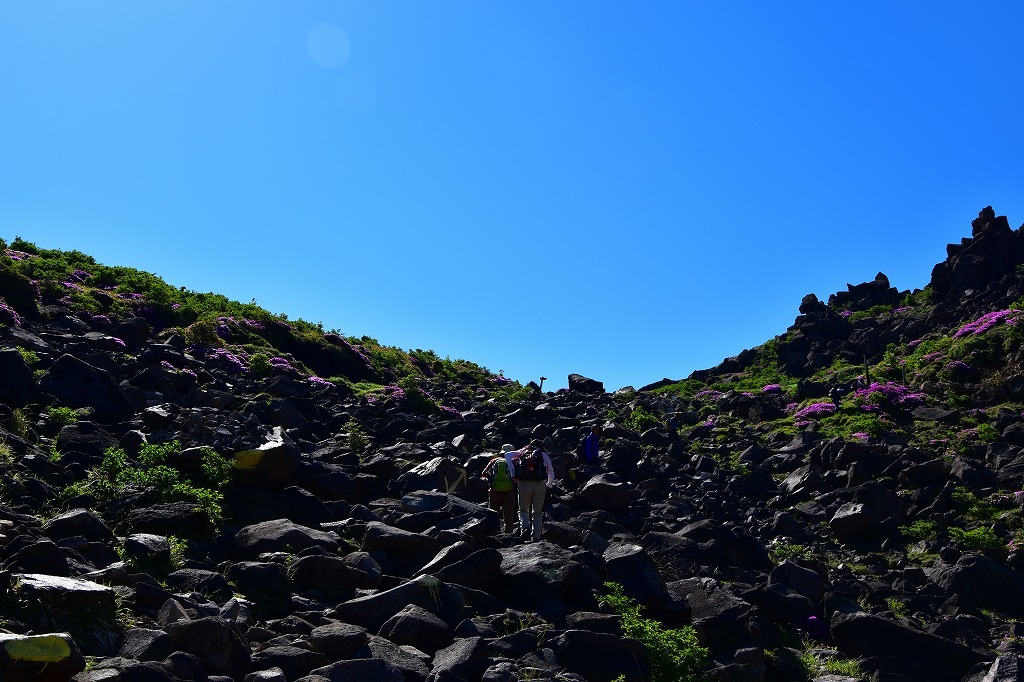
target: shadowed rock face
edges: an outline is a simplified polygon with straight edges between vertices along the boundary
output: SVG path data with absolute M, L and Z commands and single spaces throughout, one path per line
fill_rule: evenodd
M 212 350 L 186 346 L 182 331 L 136 317 L 89 314 L 40 298 L 6 265 L 0 291 L 20 314 L 0 317 L 0 669 L 11 680 L 200 679 L 459 680 L 649 680 L 648 649 L 621 634 L 621 619 L 599 600 L 611 580 L 667 627 L 693 626 L 709 650 L 708 679 L 761 681 L 804 679 L 791 646 L 802 636 L 815 647 L 809 655 L 859 660 L 862 674 L 890 680 L 1017 680 L 1024 599 L 1024 553 L 1018 548 L 1024 471 L 1024 363 L 1013 305 L 1024 296 L 1022 232 L 987 207 L 932 273 L 930 295 L 893 289 L 884 273 L 821 301 L 809 294 L 787 334 L 677 382 L 606 394 L 600 382 L 573 374 L 569 390 L 508 402 L 501 377 L 480 383 L 455 373 L 441 377 L 422 356 L 409 361 L 434 406 L 395 399 L 391 388 L 369 401 L 351 388 L 308 380 L 305 371 L 385 384 L 399 381 L 340 336 L 317 341 L 281 321 L 258 323 L 275 356 L 266 374 L 241 371 L 239 343 Z M 525 543 L 500 531 L 480 472 L 501 443 L 523 444 L 543 440 L 557 477 L 547 496 L 542 541 Z M 577 466 L 575 448 L 594 424 L 604 426 L 599 467 Z M 216 464 L 209 447 L 234 466 L 222 500 L 202 496 Z M 161 465 L 138 461 L 146 445 L 175 440 L 181 445 Z M 120 447 L 127 465 L 164 474 L 130 479 L 103 456 Z M 867 364 L 872 386 L 848 384 Z M 210 522 L 212 500 L 224 511 Z M 96 657 L 87 673 L 82 654 Z

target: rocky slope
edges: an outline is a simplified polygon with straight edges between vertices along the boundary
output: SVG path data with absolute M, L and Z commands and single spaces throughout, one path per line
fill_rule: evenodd
M 682 679 L 683 672 L 665 672 L 656 644 L 693 633 L 709 653 L 692 680 L 1017 680 L 1024 612 L 1024 465 L 1024 380 L 1017 307 L 1024 295 L 1024 235 L 987 207 L 921 291 L 899 292 L 882 275 L 820 301 L 809 295 L 787 333 L 685 379 L 607 394 L 598 382 L 573 375 L 568 391 L 539 394 L 468 363 L 380 347 L 213 297 L 175 289 L 144 273 L 101 266 L 82 254 L 45 251 L 18 240 L 0 253 L 0 670 L 11 680 L 541 680 Z M 523 544 L 499 533 L 478 474 L 497 446 L 542 438 L 557 468 L 542 542 Z M 655 639 L 622 635 L 628 619 L 608 602 L 612 582 L 665 628 Z M 591 425 L 604 425 L 601 471 L 577 471 L 572 450 Z M 700 646 L 684 638 L 673 641 L 699 662 Z

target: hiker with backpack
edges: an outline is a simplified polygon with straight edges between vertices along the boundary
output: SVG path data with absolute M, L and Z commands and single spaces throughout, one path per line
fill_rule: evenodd
M 521 531 L 521 537 L 525 542 L 541 540 L 544 505 L 547 488 L 554 485 L 554 472 L 550 458 L 543 448 L 540 440 L 533 440 L 530 444 L 511 455 L 514 463 L 514 479 L 518 487 L 518 496 Z
M 516 450 L 511 444 L 504 444 L 501 448 L 501 453 L 492 458 L 484 468 L 481 477 L 489 483 L 488 501 L 490 509 L 498 512 L 502 516 L 505 534 L 513 534 L 515 528 L 516 496 L 514 478 L 514 463 L 510 455 Z

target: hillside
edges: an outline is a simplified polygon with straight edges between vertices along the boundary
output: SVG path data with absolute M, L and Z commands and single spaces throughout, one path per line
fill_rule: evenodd
M 304 680 L 559 681 L 1017 680 L 1024 613 L 1024 324 L 1024 227 L 1014 230 L 988 207 L 920 290 L 897 291 L 883 274 L 820 301 L 809 294 L 788 332 L 682 380 L 606 393 L 598 382 L 572 374 L 567 390 L 543 394 L 467 361 L 389 347 L 207 293 L 178 288 L 147 272 L 104 265 L 79 252 L 42 249 L 20 238 L 0 248 L 0 668 L 9 680 Z M 555 469 L 541 541 L 525 543 L 501 532 L 479 472 L 504 442 L 520 446 L 541 439 Z M 589 471 L 575 464 L 575 445 L 592 426 L 603 426 L 600 468 Z

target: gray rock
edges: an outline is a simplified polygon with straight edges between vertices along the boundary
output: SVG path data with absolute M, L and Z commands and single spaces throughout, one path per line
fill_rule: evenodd
M 321 547 L 329 552 L 335 551 L 340 543 L 336 533 L 317 530 L 296 524 L 287 519 L 277 519 L 247 526 L 238 531 L 235 537 L 236 549 L 244 556 L 255 557 L 262 553 L 285 551 L 295 552 L 312 547 Z
M 452 642 L 452 628 L 435 615 L 418 606 L 410 604 L 389 619 L 382 625 L 378 635 L 385 638 L 398 645 L 408 645 L 431 655 Z

